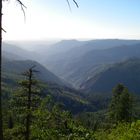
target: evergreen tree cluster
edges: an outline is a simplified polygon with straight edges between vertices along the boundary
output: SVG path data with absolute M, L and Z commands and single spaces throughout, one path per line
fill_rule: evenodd
M 18 86 L 16 90 L 12 95 L 7 103 L 10 105 L 5 107 L 7 108 L 5 111 L 3 125 L 4 123 L 4 139 L 7 140 L 140 140 L 140 124 L 139 120 L 134 117 L 134 101 L 132 97 L 127 88 L 123 84 L 119 84 L 113 89 L 113 93 L 112 98 L 108 106 L 108 109 L 105 109 L 94 112 L 82 112 L 78 114 L 74 115 L 68 111 L 63 109 L 62 105 L 55 102 L 55 101 L 51 95 L 45 96 L 47 97 L 41 96 L 41 89 L 38 82 L 35 78 L 35 74 L 37 71 L 32 67 L 24 73 L 24 80 L 20 81 Z

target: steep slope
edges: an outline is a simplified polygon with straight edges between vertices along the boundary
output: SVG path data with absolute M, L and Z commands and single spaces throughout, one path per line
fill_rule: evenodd
M 47 48 L 44 46 L 45 47 L 40 50 L 41 51 L 37 50 L 42 54 L 43 52 L 47 52 L 48 51 L 47 55 L 50 55 L 48 56 L 53 55 L 64 52 L 66 52 L 71 49 L 82 45 L 86 42 L 82 41 L 80 41 L 76 40 L 72 39 L 74 40 L 62 40 L 54 44 L 50 45 L 51 46 Z
M 23 79 L 23 77 L 21 74 L 31 67 L 35 65 L 36 67 L 35 69 L 40 72 L 35 74 L 36 79 L 37 79 L 42 83 L 43 87 L 42 96 L 46 96 L 47 94 L 51 94 L 54 99 L 56 103 L 60 103 L 64 105 L 64 109 L 67 109 L 73 113 L 77 113 L 84 110 L 91 111 L 96 110 L 96 107 L 93 107 L 87 100 L 83 98 L 81 92 L 75 90 L 71 88 L 67 87 L 67 84 L 63 82 L 63 81 L 53 74 L 40 64 L 37 62 L 29 60 L 8 60 L 4 58 L 3 61 L 2 78 L 3 92 L 4 99 L 7 98 L 5 99 L 9 98 L 10 94 L 12 94 L 14 89 L 16 89 L 18 85 L 18 81 Z
M 3 63 L 2 68 L 4 76 L 6 75 L 9 77 L 7 78 L 12 78 L 8 76 L 10 76 L 10 74 L 13 78 L 15 77 L 19 77 L 20 75 L 31 67 L 34 66 L 36 66 L 35 70 L 36 69 L 38 71 L 40 71 L 36 74 L 38 79 L 44 82 L 48 82 L 60 84 L 61 85 L 65 83 L 59 79 L 59 78 L 49 71 L 44 67 L 42 65 L 35 61 L 27 60 L 13 60 L 3 59 Z
M 140 43 L 140 41 L 138 40 L 127 40 L 109 39 L 106 39 L 102 40 L 98 40 L 80 41 L 69 40 L 67 41 L 65 40 L 51 46 L 50 49 L 42 49 L 42 51 L 45 55 L 44 60 L 44 65 L 45 63 L 47 67 L 48 65 L 48 68 L 57 74 L 59 74 L 59 67 L 57 72 L 55 69 L 55 65 L 57 67 L 60 63 L 63 64 L 62 69 L 66 67 L 65 65 L 68 63 L 70 63 L 70 64 L 76 61 L 81 57 L 87 53 L 94 50 L 102 50 L 117 47 L 124 45 L 133 45 L 139 43 Z
M 75 78 L 75 81 L 71 81 L 76 83 L 78 85 L 83 81 L 85 80 L 93 74 L 102 69 L 104 69 L 106 64 L 111 64 L 125 60 L 126 60 L 132 57 L 140 57 L 140 44 L 136 44 L 138 45 L 124 46 L 113 48 L 102 50 L 97 50 L 91 51 L 86 54 L 77 61 L 72 64 L 68 65 L 66 71 L 71 71 L 71 74 L 67 76 L 64 75 L 66 79 L 67 77 L 70 81 L 74 79 L 72 78 Z M 84 75 L 87 74 L 87 76 L 82 78 L 82 75 Z M 81 81 L 77 83 L 77 80 L 79 81 Z
M 64 40 L 55 44 L 51 45 L 50 49 L 43 47 L 45 48 L 37 52 L 42 54 L 40 55 L 30 52 L 25 51 L 21 49 L 17 48 L 13 50 L 13 47 L 7 50 L 5 46 L 6 55 L 17 59 L 20 57 L 21 60 L 25 59 L 26 60 L 30 58 L 31 59 L 37 60 L 43 64 L 51 71 L 61 78 L 70 83 L 76 88 L 80 89 L 83 84 L 90 79 L 99 73 L 108 68 L 107 64 L 111 64 L 125 60 L 132 57 L 140 57 L 140 45 L 139 40 L 125 40 L 109 39 L 107 40 L 94 40 L 86 41 L 68 40 Z M 31 56 L 35 54 L 34 58 Z M 15 51 L 18 50 L 20 51 Z
M 2 57 L 6 59 L 13 60 L 23 60 L 28 59 L 17 54 L 11 53 L 12 52 L 3 51 L 2 53 Z
M 36 57 L 40 54 L 38 54 L 34 52 L 25 50 L 26 49 L 21 48 L 18 46 L 6 43 L 3 43 L 2 52 L 3 50 L 3 57 L 13 60 L 28 60 L 26 59 L 32 60 L 36 60 Z
M 106 64 L 111 64 L 125 60 L 132 57 L 140 57 L 140 44 L 138 44 L 136 45 L 124 46 L 118 47 L 102 50 L 94 50 L 87 53 L 81 57 L 70 63 L 68 62 L 64 64 L 62 62 L 62 67 L 57 69 L 57 71 L 56 75 L 58 75 L 71 83 L 76 87 L 79 88 L 79 87 L 83 81 L 87 80 L 90 77 L 94 75 L 99 71 L 103 69 L 106 69 Z M 55 73 L 53 70 L 52 71 Z M 57 64 L 56 66 L 58 66 Z
M 45 46 L 43 50 L 43 48 L 38 52 L 45 53 L 47 57 L 47 58 L 51 60 L 56 58 L 53 57 L 57 56 L 57 58 L 62 57 L 59 59 L 65 58 L 68 54 L 69 58 L 71 55 L 71 58 L 75 57 L 80 56 L 92 50 L 101 50 L 111 48 L 118 46 L 127 45 L 131 45 L 135 44 L 140 43 L 140 41 L 138 40 L 126 40 L 110 39 L 105 39 L 101 40 L 92 40 L 86 41 L 70 40 L 63 40 L 57 43 L 52 45 L 48 48 L 46 47 L 45 49 Z M 66 56 L 65 54 L 66 52 Z M 47 62 L 47 59 L 46 60 Z
M 60 52 L 54 55 L 50 55 L 43 63 L 47 68 L 58 76 L 68 81 L 74 85 L 78 89 L 83 80 L 84 81 L 88 79 L 99 71 L 106 68 L 105 65 L 108 64 L 118 62 L 129 58 L 135 56 L 139 57 L 140 55 L 140 41 L 138 40 L 125 40 L 109 39 L 107 40 L 97 40 L 85 41 L 83 45 L 82 43 L 81 46 L 73 47 L 67 51 L 65 52 Z M 45 56 L 44 59 L 46 58 Z
M 41 57 L 37 57 L 37 58 L 39 61 L 39 62 L 48 67 L 49 63 L 50 65 L 52 61 L 67 59 L 65 53 L 67 53 L 67 51 L 72 50 L 70 49 L 76 48 L 86 43 L 84 42 L 86 41 L 70 40 L 63 40 L 58 42 L 54 44 L 53 44 L 48 47 L 49 46 L 45 45 L 37 46 L 41 48 L 40 51 L 38 48 L 37 53 L 40 54 Z M 71 59 L 71 56 L 70 57 Z
M 99 73 L 93 77 L 92 77 L 86 81 L 86 82 L 81 85 L 81 89 L 85 90 L 84 91 L 92 93 L 97 92 L 111 92 L 112 88 L 119 83 L 123 83 L 126 87 L 128 87 L 131 92 L 139 94 L 140 92 L 140 85 L 139 87 L 140 79 L 140 59 L 133 58 L 123 62 L 115 64 L 111 66 L 109 66 L 109 68 Z

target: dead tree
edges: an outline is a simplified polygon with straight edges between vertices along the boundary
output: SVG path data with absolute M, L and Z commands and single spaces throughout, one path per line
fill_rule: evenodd
M 24 79 L 18 82 L 19 86 L 13 95 L 11 102 L 12 107 L 12 111 L 15 112 L 16 112 L 15 119 L 16 119 L 18 124 L 20 125 L 23 130 L 22 132 L 19 132 L 19 135 L 22 135 L 25 140 L 29 140 L 31 136 L 31 132 L 30 127 L 34 119 L 34 115 L 33 112 L 37 109 L 40 104 L 41 99 L 41 95 L 40 88 L 38 80 L 36 80 L 35 75 L 38 71 L 35 70 L 33 65 L 33 67 L 30 68 L 22 74 L 24 77 Z
M 2 30 L 0 30 L 0 140 L 3 140 L 3 122 L 2 119 L 3 121 L 2 114 Z M 0 29 L 2 29 L 2 0 L 0 0 Z
M 27 109 L 26 124 L 25 125 L 26 129 L 25 136 L 25 140 L 29 140 L 30 136 L 30 132 L 31 118 L 31 110 L 30 112 L 32 105 L 32 93 L 33 95 L 32 87 L 36 84 L 33 80 L 34 72 L 38 72 L 32 68 L 34 68 L 34 66 L 29 69 L 29 70 L 24 73 L 25 77 L 27 78 L 26 83 L 24 83 L 21 85 L 25 88 L 27 88 L 27 93 L 28 91 L 27 96 Z
M 3 1 L 5 0 L 0 0 L 0 140 L 3 140 L 3 124 L 2 109 L 2 31 L 4 31 L 5 33 L 5 31 L 2 27 L 2 14 L 3 16 L 2 11 L 2 1 Z M 22 2 L 21 0 L 16 0 L 20 5 L 21 7 L 22 12 L 23 10 L 24 18 L 25 16 L 25 11 L 24 10 L 26 7 Z M 72 0 L 75 4 L 78 8 L 78 5 L 76 1 L 75 0 Z M 67 2 L 69 6 L 70 9 L 70 7 L 69 0 L 67 0 Z
M 2 2 L 5 0 L 0 0 L 0 140 L 3 140 L 3 123 L 2 108 L 2 31 L 6 32 L 2 27 L 2 14 L 3 16 L 2 9 Z M 24 4 L 19 0 L 16 1 L 19 3 L 24 14 L 25 16 L 24 8 L 26 8 Z

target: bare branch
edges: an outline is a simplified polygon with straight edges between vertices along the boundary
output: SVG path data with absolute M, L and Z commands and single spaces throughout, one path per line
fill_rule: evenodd
M 34 65 L 29 68 L 28 69 L 28 70 L 20 74 L 21 75 L 22 74 L 24 76 L 29 76 L 30 72 L 37 73 L 41 72 L 33 68 L 37 67 L 35 66 L 37 65 Z
M 66 0 L 70 10 L 71 12 L 71 7 L 69 1 L 70 0 Z M 75 4 L 78 9 L 79 7 L 78 3 L 74 0 L 73 1 Z
M 34 65 L 30 68 L 28 69 L 31 70 L 33 72 L 39 73 L 38 72 L 40 71 L 38 71 L 35 69 L 33 69 L 37 66 L 35 65 Z
M 36 66 L 37 65 L 33 65 L 33 66 L 28 69 L 34 69 Z
M 78 9 L 79 7 L 78 3 L 74 0 L 73 1 L 77 7 Z
M 21 0 L 17 0 L 17 1 L 20 5 L 21 6 L 21 10 L 22 10 L 24 15 L 24 19 L 26 19 L 25 10 L 27 7 L 23 4 Z
M 67 0 L 68 5 L 71 12 L 71 7 L 69 1 L 70 0 Z
M 6 30 L 2 28 L 1 29 L 2 31 L 6 33 Z
M 24 8 L 28 8 L 19 0 L 16 1 Z

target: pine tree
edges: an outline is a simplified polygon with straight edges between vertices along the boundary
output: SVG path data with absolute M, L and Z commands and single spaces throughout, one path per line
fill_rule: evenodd
M 36 73 L 37 71 L 33 69 L 35 67 L 32 67 L 23 74 L 25 76 L 25 80 L 23 80 L 19 83 L 20 87 L 16 92 L 14 95 L 12 103 L 13 105 L 13 111 L 17 113 L 15 115 L 16 121 L 20 126 L 22 125 L 24 132 L 24 134 L 25 140 L 29 140 L 31 135 L 30 128 L 33 118 L 33 112 L 39 105 L 40 98 L 39 94 L 39 90 L 37 88 L 37 80 L 35 80 L 34 75 L 35 71 Z
M 131 121 L 132 115 L 132 98 L 127 88 L 125 87 L 123 86 L 125 85 L 119 84 L 114 88 L 113 92 L 113 96 L 109 107 L 109 115 L 110 119 L 114 122 L 119 122 L 124 121 L 126 122 Z
M 3 140 L 3 122 L 2 107 L 2 31 L 6 32 L 2 27 L 2 14 L 3 16 L 2 9 L 3 7 L 2 2 L 5 0 L 0 0 L 0 140 Z M 25 18 L 25 11 L 24 10 L 26 7 L 22 2 L 21 0 L 16 0 L 20 5 L 23 12 Z M 74 0 L 73 1 L 78 8 L 78 5 L 76 1 Z M 67 2 L 70 8 L 69 0 L 67 0 Z

